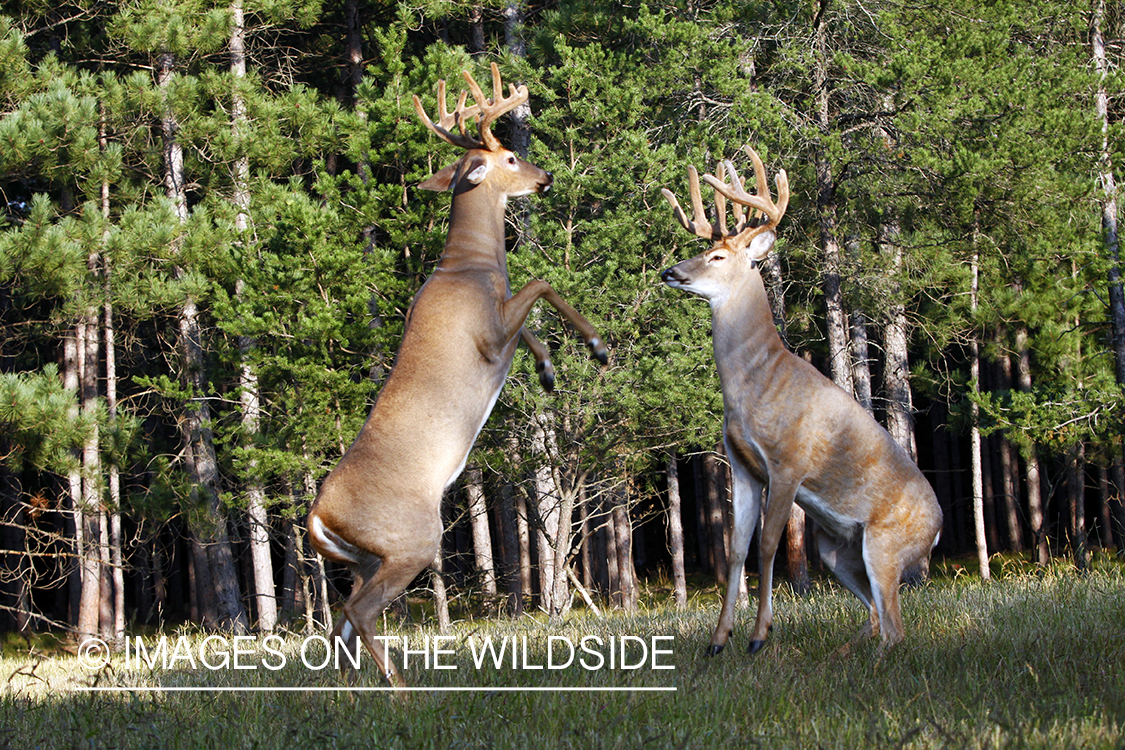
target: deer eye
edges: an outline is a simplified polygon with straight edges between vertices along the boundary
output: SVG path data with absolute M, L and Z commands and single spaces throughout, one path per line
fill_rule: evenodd
M 708 257 L 708 263 L 715 263 L 724 261 L 727 257 L 726 253 L 720 252 L 716 252 Z

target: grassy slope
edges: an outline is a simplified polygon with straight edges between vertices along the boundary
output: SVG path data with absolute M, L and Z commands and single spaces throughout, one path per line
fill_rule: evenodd
M 821 585 L 811 597 L 797 598 L 780 588 L 775 598 L 775 629 L 767 648 L 751 659 L 743 649 L 753 612 L 743 611 L 732 645 L 716 659 L 701 658 L 717 613 L 717 601 L 704 601 L 683 614 L 656 606 L 637 616 L 612 615 L 600 620 L 579 614 L 557 628 L 533 620 L 460 622 L 443 662 L 457 664 L 458 670 L 410 669 L 410 684 L 429 686 L 675 686 L 676 692 L 557 693 L 489 692 L 418 692 L 402 703 L 383 692 L 139 693 L 109 695 L 74 692 L 79 685 L 339 686 L 334 673 L 309 671 L 298 662 L 299 635 L 287 636 L 288 664 L 283 670 L 140 670 L 128 668 L 120 654 L 101 672 L 86 671 L 72 656 L 7 655 L 0 664 L 0 742 L 15 747 L 253 747 L 460 748 L 695 748 L 727 747 L 1052 748 L 1125 748 L 1125 566 L 1104 561 L 1084 577 L 1061 568 L 1040 574 L 1003 570 L 990 585 L 968 575 L 936 575 L 933 583 L 903 593 L 908 642 L 880 660 L 873 644 L 863 644 L 846 657 L 838 653 L 864 619 L 853 598 L 832 584 Z M 545 664 L 547 635 L 567 636 L 573 644 L 588 635 L 671 635 L 673 653 L 659 658 L 676 670 L 587 670 L 575 665 L 563 670 L 474 669 L 467 642 L 484 636 L 528 638 L 530 664 Z M 369 666 L 358 679 L 361 686 L 382 684 Z M 408 627 L 401 632 L 413 638 L 433 633 Z

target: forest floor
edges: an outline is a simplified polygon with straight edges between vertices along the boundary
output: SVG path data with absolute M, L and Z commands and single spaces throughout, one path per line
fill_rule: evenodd
M 1063 564 L 1041 570 L 998 559 L 991 582 L 983 582 L 968 565 L 950 561 L 935 564 L 931 581 L 902 592 L 907 641 L 885 655 L 870 641 L 845 649 L 865 618 L 856 600 L 831 581 L 818 581 L 810 595 L 797 597 L 782 583 L 775 592 L 775 626 L 765 649 L 751 657 L 745 651 L 754 611 L 742 608 L 731 645 L 715 659 L 702 656 L 719 608 L 713 590 L 695 596 L 683 612 L 654 602 L 635 615 L 578 611 L 554 626 L 542 618 L 460 620 L 447 637 L 428 626 L 390 624 L 387 633 L 411 692 L 390 693 L 365 653 L 354 685 L 339 679 L 321 634 L 250 635 L 243 639 L 183 629 L 151 634 L 111 653 L 9 639 L 0 662 L 0 748 L 67 747 L 97 748 L 296 747 L 415 748 L 931 748 L 1125 748 L 1125 563 L 1101 553 L 1085 574 Z

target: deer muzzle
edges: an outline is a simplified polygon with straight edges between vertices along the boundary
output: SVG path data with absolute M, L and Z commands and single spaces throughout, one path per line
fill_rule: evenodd
M 686 283 L 690 280 L 680 269 L 679 264 L 667 269 L 661 274 L 661 278 L 664 283 L 675 288 Z

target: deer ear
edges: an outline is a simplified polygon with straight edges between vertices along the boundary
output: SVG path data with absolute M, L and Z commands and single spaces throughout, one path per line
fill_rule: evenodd
M 474 185 L 478 185 L 485 179 L 490 168 L 490 164 L 488 160 L 478 157 L 474 157 L 465 167 L 466 171 L 464 178 Z
M 452 189 L 454 186 L 454 178 L 460 161 L 437 172 L 423 182 L 419 183 L 418 188 L 428 190 L 440 192 Z
M 776 239 L 776 234 L 772 231 L 765 231 L 754 237 L 745 251 L 752 260 L 760 261 L 767 257 L 773 246 Z

